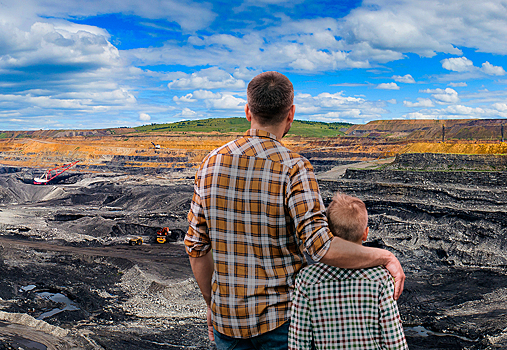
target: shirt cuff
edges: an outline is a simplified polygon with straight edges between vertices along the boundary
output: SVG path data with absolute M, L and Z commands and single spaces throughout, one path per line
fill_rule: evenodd
M 313 261 L 317 262 L 321 260 L 321 258 L 325 256 L 329 249 L 333 236 L 329 229 L 325 228 L 321 228 L 321 230 L 325 230 L 327 232 L 327 236 L 323 233 L 318 232 L 319 239 L 313 242 L 313 244 L 305 249 L 307 253 L 312 259 Z M 309 247 L 313 252 L 308 249 Z M 315 249 L 315 245 L 318 247 Z

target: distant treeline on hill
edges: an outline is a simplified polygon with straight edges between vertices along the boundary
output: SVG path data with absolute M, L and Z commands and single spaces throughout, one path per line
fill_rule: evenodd
M 168 131 L 177 132 L 211 132 L 230 133 L 228 132 L 242 133 L 250 128 L 250 123 L 244 118 L 212 118 L 200 120 L 184 121 L 174 123 L 145 125 L 134 129 L 140 132 L 164 132 Z M 289 134 L 308 137 L 331 137 L 344 135 L 344 132 L 354 124 L 347 123 L 330 123 L 295 120 L 293 123 Z

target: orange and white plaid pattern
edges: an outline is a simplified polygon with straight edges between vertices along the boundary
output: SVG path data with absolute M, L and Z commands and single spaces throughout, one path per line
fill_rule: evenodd
M 231 337 L 248 338 L 276 329 L 290 318 L 290 300 L 296 274 L 305 264 L 303 249 L 317 262 L 327 252 L 332 236 L 328 228 L 324 207 L 312 167 L 308 160 L 289 150 L 270 133 L 253 129 L 246 132 L 244 136 L 213 151 L 204 159 L 196 175 L 193 201 L 188 215 L 189 227 L 185 240 L 187 252 L 191 257 L 200 257 L 212 250 L 214 265 L 214 272 L 212 280 L 212 301 L 213 323 L 216 330 Z

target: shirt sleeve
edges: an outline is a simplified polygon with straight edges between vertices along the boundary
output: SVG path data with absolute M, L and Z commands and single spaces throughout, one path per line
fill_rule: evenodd
M 185 247 L 188 255 L 192 257 L 200 257 L 206 255 L 211 249 L 211 244 L 201 199 L 198 189 L 199 179 L 199 171 L 196 175 L 196 180 L 194 186 L 194 194 L 192 200 L 191 207 L 187 217 L 189 224 L 188 230 L 184 240 Z
M 408 346 L 405 337 L 396 301 L 393 299 L 394 291 L 394 284 L 391 278 L 385 283 L 380 294 L 379 300 L 380 316 L 380 325 L 383 344 L 382 345 L 382 349 L 398 349 L 408 350 Z
M 296 283 L 296 287 L 293 295 L 290 326 L 289 325 L 288 348 L 290 350 L 312 350 L 312 342 L 313 336 L 311 324 L 311 317 L 309 301 L 302 288 L 297 278 Z
M 331 240 L 333 236 L 329 230 L 325 210 L 313 169 L 309 161 L 303 158 L 292 168 L 290 179 L 290 183 L 287 190 L 287 202 L 289 213 L 294 223 L 297 235 L 304 244 L 304 249 L 314 261 L 319 261 L 326 253 L 329 248 Z

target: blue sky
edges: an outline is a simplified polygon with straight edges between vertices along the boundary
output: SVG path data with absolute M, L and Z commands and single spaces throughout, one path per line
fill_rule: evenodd
M 317 121 L 361 123 L 382 119 L 507 118 L 507 0 L 435 1 L 431 0 L 409 1 L 376 0 L 360 1 L 247 0 L 235 2 L 222 1 L 108 0 L 1 0 L 0 5 L 0 130 L 83 129 L 129 126 L 218 117 L 242 117 L 246 96 L 246 86 L 252 77 L 263 71 L 276 70 L 288 76 L 295 86 L 296 119 Z

